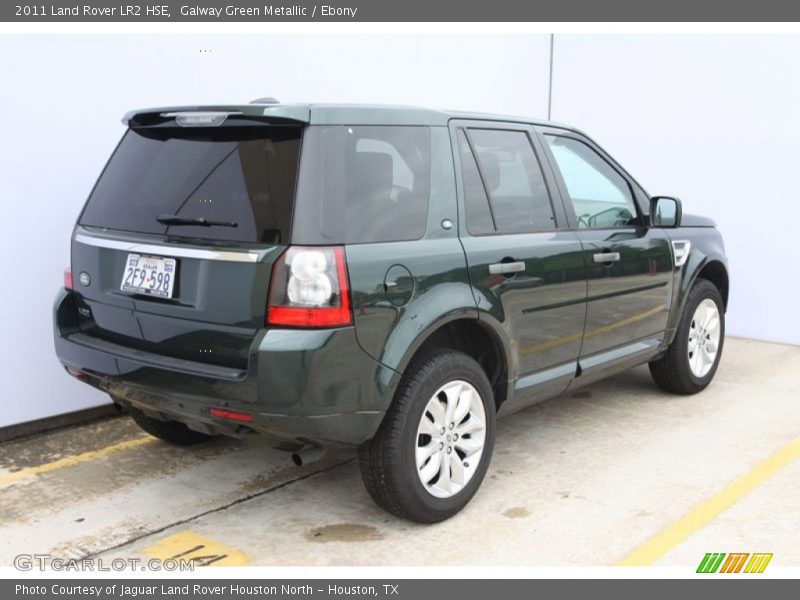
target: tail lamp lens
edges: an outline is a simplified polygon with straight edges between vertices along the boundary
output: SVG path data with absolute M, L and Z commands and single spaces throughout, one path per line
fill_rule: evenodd
M 331 327 L 351 324 L 351 318 L 343 247 L 290 247 L 278 260 L 273 268 L 266 322 L 271 325 L 302 327 Z
M 71 269 L 64 269 L 64 287 L 69 290 L 73 290 L 73 282 Z

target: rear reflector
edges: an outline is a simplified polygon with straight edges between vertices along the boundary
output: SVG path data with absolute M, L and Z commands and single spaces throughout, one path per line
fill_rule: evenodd
M 73 290 L 73 283 L 71 269 L 64 269 L 64 287 L 69 290 Z
M 254 416 L 250 414 L 225 410 L 221 409 L 211 408 L 209 411 L 211 415 L 220 418 L 237 421 L 244 422 L 251 422 Z
M 68 366 L 65 366 L 66 371 L 71 375 L 80 380 L 82 380 L 86 379 L 86 374 L 78 370 Z

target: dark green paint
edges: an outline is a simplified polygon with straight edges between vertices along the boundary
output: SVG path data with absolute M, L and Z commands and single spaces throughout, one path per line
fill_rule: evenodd
M 593 355 L 639 339 L 661 337 L 666 327 L 672 291 L 672 254 L 669 241 L 663 230 L 647 228 L 633 228 L 621 230 L 583 230 L 577 233 L 584 246 L 586 269 L 588 281 L 588 299 L 585 329 L 581 356 Z M 609 266 L 593 263 L 593 254 L 602 252 L 619 252 L 622 260 Z
M 578 229 L 541 133 L 558 129 L 582 137 L 576 130 L 530 120 L 390 107 L 311 105 L 235 105 L 183 109 L 239 111 L 248 117 L 316 124 L 372 124 L 427 125 L 432 127 L 431 195 L 425 234 L 421 240 L 346 246 L 346 255 L 354 325 L 330 330 L 275 329 L 263 326 L 272 265 L 286 246 L 245 247 L 227 243 L 213 250 L 258 252 L 256 262 L 220 262 L 180 258 L 180 301 L 146 301 L 118 293 L 119 279 L 126 251 L 72 243 L 72 271 L 90 273 L 90 285 L 59 293 L 54 311 L 56 352 L 63 363 L 86 373 L 88 382 L 126 403 L 219 432 L 236 435 L 244 431 L 241 425 L 222 423 L 207 416 L 211 405 L 255 414 L 252 429 L 286 442 L 355 445 L 373 436 L 412 357 L 429 336 L 450 321 L 471 320 L 490 332 L 507 367 L 509 386 L 501 412 L 507 413 L 659 356 L 671 341 L 688 292 L 700 272 L 712 264 L 726 265 L 721 236 L 711 225 L 689 217 L 681 228 L 637 226 L 600 230 Z M 466 123 L 527 131 L 542 164 L 557 223 L 552 231 L 507 235 L 469 236 L 465 227 L 459 161 L 454 159 L 451 141 L 456 126 Z M 137 244 L 188 245 L 162 237 L 110 231 L 85 231 L 78 226 L 76 232 Z M 671 239 L 692 241 L 690 258 L 682 268 L 673 268 Z M 509 275 L 490 275 L 489 265 L 511 259 L 525 263 L 525 271 Z M 629 178 L 643 223 L 649 223 L 647 194 Z M 619 252 L 622 260 L 612 265 L 593 264 L 593 253 Z M 179 109 L 171 107 L 130 112 L 128 118 Z M 447 219 L 455 225 L 449 229 L 441 224 Z

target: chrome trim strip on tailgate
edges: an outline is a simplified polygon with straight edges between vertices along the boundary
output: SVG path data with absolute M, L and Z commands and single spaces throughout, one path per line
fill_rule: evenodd
M 114 249 L 145 254 L 151 254 L 164 256 L 230 262 L 240 262 L 255 263 L 259 261 L 259 251 L 244 251 L 240 252 L 228 251 L 221 251 L 166 245 L 136 243 L 91 236 L 78 232 L 73 239 L 78 243 L 98 247 Z

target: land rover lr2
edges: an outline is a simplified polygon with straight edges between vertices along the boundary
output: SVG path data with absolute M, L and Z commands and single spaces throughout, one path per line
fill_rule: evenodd
M 571 127 L 526 119 L 397 107 L 281 104 L 264 99 L 247 105 L 155 108 L 126 114 L 127 128 L 80 213 L 72 238 L 71 263 L 55 305 L 55 346 L 68 373 L 109 394 L 148 433 L 175 444 L 194 445 L 216 435 L 263 434 L 301 460 L 319 448 L 356 447 L 365 486 L 378 505 L 397 516 L 421 522 L 437 522 L 452 516 L 469 502 L 485 476 L 493 451 L 496 418 L 646 362 L 657 385 L 673 393 L 690 394 L 703 390 L 713 378 L 721 355 L 729 284 L 722 238 L 711 219 L 684 214 L 676 197 L 652 197 L 593 140 Z

